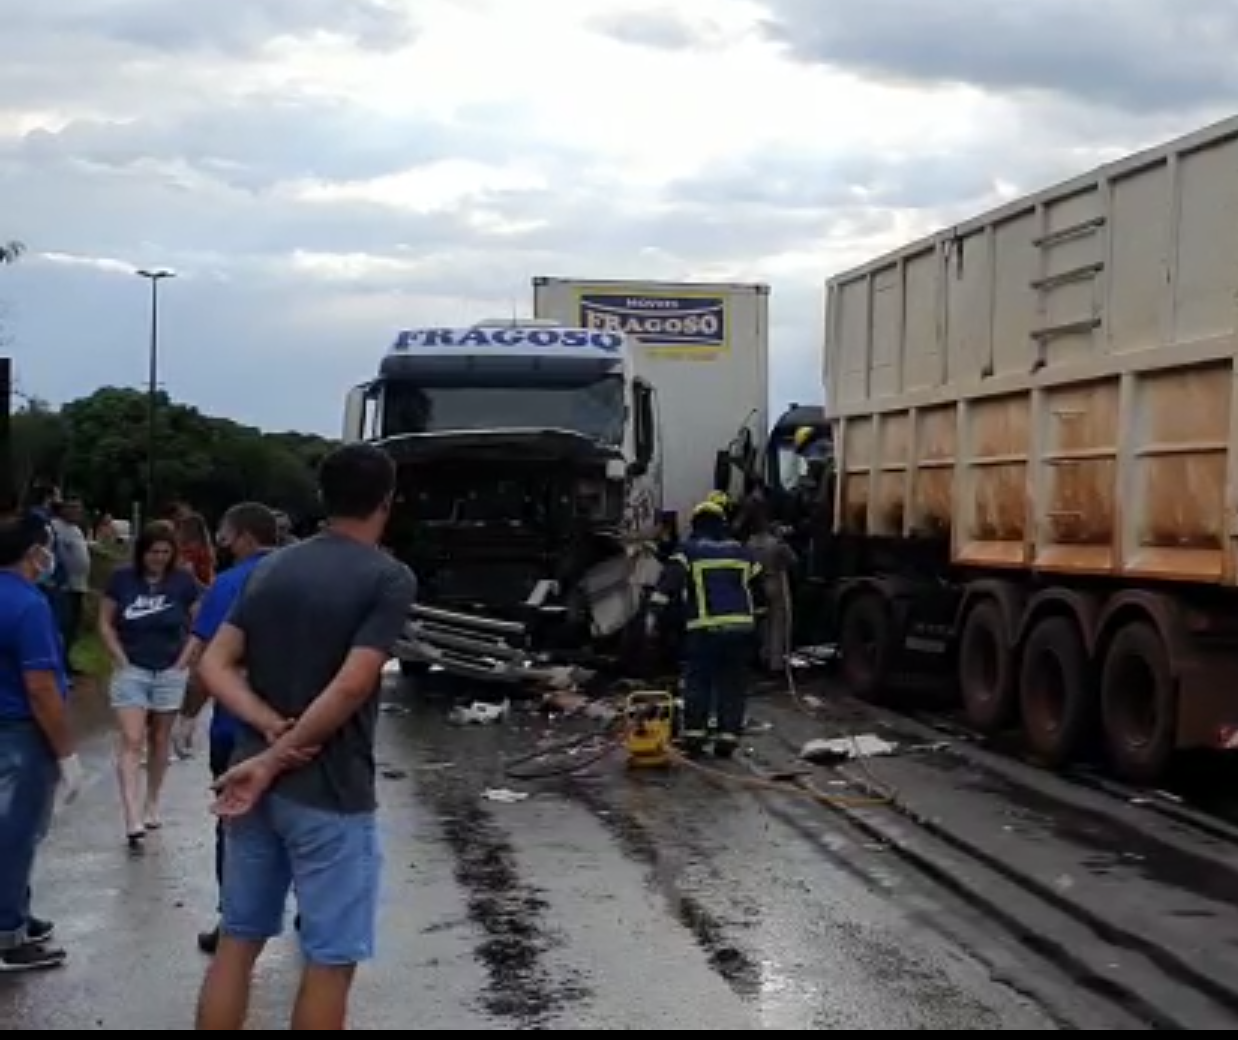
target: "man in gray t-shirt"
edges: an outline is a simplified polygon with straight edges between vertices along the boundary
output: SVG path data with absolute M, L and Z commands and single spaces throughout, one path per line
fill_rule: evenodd
M 232 768 L 218 781 L 216 811 L 226 822 L 220 944 L 203 987 L 196 1029 L 242 1029 L 254 965 L 266 942 L 282 932 L 288 891 L 296 887 L 305 968 L 290 1028 L 344 1030 L 354 967 L 373 956 L 381 859 L 376 818 L 374 743 L 382 671 L 404 629 L 417 587 L 410 570 L 378 548 L 395 490 L 395 469 L 386 454 L 367 445 L 348 445 L 323 460 L 319 491 L 330 521 L 321 535 L 273 554 L 254 571 L 235 609 L 209 646 L 200 666 L 201 679 L 216 700 L 243 723 Z

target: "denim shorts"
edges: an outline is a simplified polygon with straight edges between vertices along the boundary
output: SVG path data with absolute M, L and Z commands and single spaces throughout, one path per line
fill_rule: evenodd
M 225 936 L 258 943 L 282 934 L 288 896 L 295 891 L 300 924 L 299 936 L 305 960 L 319 966 L 350 966 L 372 959 L 375 951 L 382 856 L 375 814 L 343 814 L 312 808 L 277 795 L 268 795 L 249 813 L 225 824 L 221 931 Z
M 159 714 L 175 713 L 179 711 L 184 701 L 188 679 L 188 671 L 174 669 L 155 671 L 129 666 L 118 671 L 111 680 L 110 699 L 112 709 L 140 709 Z

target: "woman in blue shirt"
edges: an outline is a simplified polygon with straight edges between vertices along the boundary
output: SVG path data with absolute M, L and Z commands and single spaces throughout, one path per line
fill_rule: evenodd
M 100 609 L 99 632 L 116 666 L 109 696 L 119 724 L 118 772 L 126 832 L 131 849 L 139 849 L 147 831 L 160 827 L 159 800 L 169 761 L 172 729 L 184 699 L 191 656 L 189 635 L 200 590 L 193 576 L 179 566 L 175 536 L 165 525 L 151 525 L 136 539 L 132 565 L 115 570 L 106 588 Z M 144 806 L 141 797 L 141 758 L 146 749 L 147 777 Z
M 55 926 L 31 914 L 30 887 L 37 846 L 50 825 L 58 784 L 66 802 L 80 789 L 81 769 L 73 744 L 65 699 L 68 687 L 58 628 L 49 602 L 37 585 L 55 569 L 51 532 L 46 522 L 34 515 L 0 518 L 0 974 L 57 966 L 65 961 L 65 952 L 50 945 Z

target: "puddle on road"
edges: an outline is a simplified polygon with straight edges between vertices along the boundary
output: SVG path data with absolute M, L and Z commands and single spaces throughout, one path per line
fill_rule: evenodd
M 518 874 L 514 851 L 486 812 L 468 797 L 439 792 L 432 796 L 444 839 L 454 856 L 454 876 L 466 894 L 469 919 L 483 936 L 474 953 L 488 974 L 488 983 L 481 1003 L 489 1014 L 513 1021 L 515 1029 L 545 1029 L 564 1006 L 588 997 L 588 990 L 577 979 L 553 976 L 544 962 L 544 954 L 554 944 L 543 919 L 547 905 L 535 888 L 526 884 Z

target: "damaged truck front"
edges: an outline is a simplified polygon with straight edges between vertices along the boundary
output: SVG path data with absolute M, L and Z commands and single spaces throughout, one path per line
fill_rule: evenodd
M 403 331 L 383 359 L 378 378 L 349 394 L 344 439 L 369 441 L 385 448 L 398 465 L 398 491 L 386 538 L 389 548 L 419 575 L 420 594 L 398 653 L 406 674 L 437 667 L 469 678 L 513 682 L 539 678 L 551 662 L 584 650 L 603 651 L 621 645 L 641 607 L 643 587 L 656 580 L 658 566 L 645 541 L 660 506 L 660 451 L 652 388 L 632 375 L 628 340 L 620 334 L 564 327 L 555 323 L 519 321 Z

